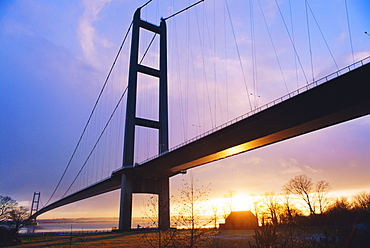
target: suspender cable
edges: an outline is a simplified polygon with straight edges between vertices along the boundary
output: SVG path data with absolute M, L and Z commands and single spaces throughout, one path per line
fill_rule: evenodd
M 278 8 L 279 12 L 280 15 L 284 24 L 286 30 L 289 37 L 294 51 L 300 66 L 304 77 L 306 81 L 306 84 L 308 84 L 308 82 L 306 74 L 304 70 L 301 62 L 295 45 L 290 34 L 286 23 L 281 10 L 278 2 L 275 0 L 275 2 Z
M 228 64 L 227 57 L 228 59 L 227 45 L 226 26 L 226 12 L 225 7 L 223 13 L 223 17 L 224 37 L 224 54 L 225 68 L 226 86 L 226 110 L 227 108 L 226 115 L 226 120 L 229 120 L 229 91 L 228 72 Z
M 89 160 L 94 151 L 102 137 L 106 130 L 108 126 L 114 115 L 127 91 L 128 87 L 128 85 L 120 97 L 120 98 L 113 111 L 106 124 L 94 145 L 87 158 L 81 168 L 72 182 L 66 191 L 63 195 L 62 198 L 66 195 L 75 182 L 85 166 Z
M 354 54 L 353 45 L 351 31 L 350 24 L 349 15 L 347 1 L 345 0 L 345 4 L 346 12 L 347 21 L 349 36 L 351 48 L 352 56 L 353 63 L 355 63 Z
M 272 36 L 269 28 L 267 22 L 264 11 L 263 12 L 262 6 L 260 2 L 260 0 L 258 0 L 258 3 L 261 11 L 265 26 L 266 26 L 270 41 L 272 45 L 279 68 L 280 72 L 282 76 L 287 93 L 289 93 L 288 87 L 286 81 L 282 68 L 279 57 L 278 56 L 274 42 L 272 38 Z M 295 55 L 294 58 L 295 59 L 296 59 Z
M 131 21 L 131 23 L 128 29 L 119 49 L 115 58 L 108 74 L 100 92 L 91 112 L 86 124 L 81 135 L 80 136 L 76 146 L 62 175 L 55 188 L 53 192 L 48 200 L 45 205 L 47 205 L 50 201 L 56 192 L 60 185 L 60 184 L 64 177 L 73 159 L 80 144 L 89 124 L 96 109 L 98 103 L 106 86 L 111 74 L 120 54 L 128 36 L 128 35 L 133 23 Z
M 308 36 L 309 49 L 310 59 L 311 68 L 312 82 L 316 81 L 314 79 L 314 71 L 313 60 L 312 49 L 311 40 L 310 27 L 309 23 L 308 8 L 308 4 L 307 0 L 305 2 L 305 5 L 306 21 Z
M 337 69 L 338 71 L 339 69 L 339 68 L 333 55 L 325 37 L 317 20 L 313 12 L 311 7 L 310 6 L 308 1 L 307 0 L 307 5 L 317 26 L 322 37 L 329 52 L 333 61 L 334 62 Z
M 254 104 L 253 108 L 256 109 L 258 106 L 257 98 L 258 96 L 257 76 L 258 75 L 257 70 L 257 56 L 256 51 L 257 53 L 256 46 L 255 32 L 254 17 L 253 5 L 252 1 L 249 1 L 250 20 L 250 24 L 251 30 L 250 28 L 251 44 L 251 54 L 252 74 L 252 80 L 254 100 Z
M 207 95 L 209 111 L 210 111 L 210 119 L 212 128 L 215 127 L 215 121 L 214 123 L 212 108 L 208 81 L 207 72 L 205 69 L 203 75 L 204 79 L 203 79 L 205 82 L 205 90 Z M 200 31 L 199 22 L 198 12 L 194 12 L 196 13 L 197 27 L 199 40 L 202 58 L 202 62 L 203 68 L 206 68 L 206 65 L 204 57 L 204 42 L 205 38 L 203 39 L 203 43 L 201 39 L 201 34 L 204 34 L 204 29 L 203 32 Z M 204 24 L 203 26 L 203 30 L 204 28 Z
M 289 7 L 290 19 L 291 27 L 292 39 L 293 43 L 295 42 L 294 29 L 294 24 L 293 20 L 292 7 L 291 0 L 289 0 Z M 294 60 L 295 71 L 296 81 L 297 88 L 299 88 L 299 81 L 297 65 L 297 59 L 295 55 L 296 54 L 293 54 Z
M 229 8 L 227 1 L 225 2 L 229 19 L 230 22 L 233 35 L 234 41 L 236 48 L 238 56 L 240 66 L 242 71 L 243 79 L 245 86 L 247 94 L 247 96 L 251 112 L 253 109 L 252 110 L 252 105 L 251 103 L 249 91 L 247 86 L 245 74 L 244 69 L 241 58 L 241 53 L 240 55 L 239 46 L 238 48 L 236 37 L 233 24 L 232 23 L 231 16 Z

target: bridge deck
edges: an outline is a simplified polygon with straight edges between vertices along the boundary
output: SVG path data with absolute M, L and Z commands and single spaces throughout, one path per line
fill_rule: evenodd
M 346 121 L 370 114 L 370 63 L 335 78 L 323 84 L 233 124 L 176 149 L 153 159 L 133 168 L 123 168 L 114 172 L 111 177 L 53 203 L 37 212 L 35 216 L 58 207 L 120 188 L 120 175 L 131 170 L 139 178 L 170 177 L 182 171 L 248 151 L 284 140 Z

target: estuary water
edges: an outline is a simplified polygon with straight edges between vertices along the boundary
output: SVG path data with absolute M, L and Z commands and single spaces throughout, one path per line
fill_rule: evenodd
M 37 220 L 37 225 L 32 225 L 24 227 L 19 232 L 23 234 L 32 233 L 42 233 L 61 232 L 65 233 L 76 232 L 100 232 L 111 231 L 118 227 L 118 218 L 91 218 L 93 219 L 85 218 L 81 218 L 77 219 L 59 219 L 41 220 Z M 134 216 L 132 223 L 132 228 L 137 228 L 138 226 L 143 227 L 148 225 L 143 218 L 135 218 Z
M 118 218 L 80 218 L 76 219 L 43 219 L 37 220 L 37 225 L 32 225 L 24 227 L 20 230 L 20 234 L 29 234 L 36 233 L 34 234 L 51 233 L 68 233 L 75 232 L 73 233 L 90 232 L 109 232 L 113 230 L 118 228 Z M 132 227 L 133 229 L 137 228 L 154 227 L 148 218 L 142 217 L 132 217 Z M 214 222 L 210 222 L 210 218 L 196 221 L 204 228 L 214 228 Z M 175 223 L 171 223 L 172 226 L 176 226 L 178 228 L 187 228 L 186 226 L 182 226 Z

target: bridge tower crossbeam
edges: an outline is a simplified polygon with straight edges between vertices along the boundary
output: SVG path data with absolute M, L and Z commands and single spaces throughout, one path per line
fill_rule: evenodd
M 168 100 L 167 77 L 167 48 L 166 25 L 164 18 L 161 20 L 160 27 L 140 19 L 140 8 L 138 8 L 135 13 L 133 19 L 131 47 L 127 99 L 123 159 L 123 173 L 121 176 L 121 192 L 120 205 L 119 230 L 124 231 L 131 230 L 132 208 L 132 193 L 149 193 L 158 194 L 158 223 L 161 230 L 169 229 L 170 225 L 169 206 L 169 177 L 143 177 L 135 173 L 134 158 L 135 136 L 135 127 L 140 126 L 157 129 L 159 132 L 159 147 L 158 152 L 161 153 L 168 151 L 169 144 L 168 137 Z M 137 87 L 138 73 L 145 74 L 159 79 L 159 121 L 136 117 Z M 140 27 L 160 35 L 159 70 L 138 63 Z

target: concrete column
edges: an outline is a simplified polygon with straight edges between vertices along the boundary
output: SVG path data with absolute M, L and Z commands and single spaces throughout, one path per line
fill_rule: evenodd
M 165 20 L 162 19 L 160 26 L 161 33 L 160 36 L 160 69 L 159 92 L 159 120 L 160 124 L 159 135 L 159 153 L 164 153 L 162 152 L 168 151 L 169 146 L 168 121 L 168 93 L 167 70 L 167 44 L 166 25 Z
M 169 146 L 168 129 L 168 107 L 167 66 L 167 43 L 166 24 L 164 19 L 161 20 L 160 28 L 161 32 L 160 37 L 160 82 L 159 89 L 160 87 L 159 104 L 159 119 L 161 127 L 159 130 L 159 141 L 160 145 L 159 149 L 159 153 L 164 153 L 162 152 L 168 151 Z M 169 186 L 169 178 L 162 178 L 160 181 L 160 187 L 158 200 L 159 216 L 159 230 L 168 230 L 170 227 L 170 209 Z
M 134 159 L 135 130 L 136 114 L 137 77 L 138 65 L 139 34 L 140 26 L 140 9 L 137 9 L 134 15 L 133 21 L 131 50 L 127 98 L 125 130 L 123 153 L 123 167 L 128 168 L 133 167 Z M 131 230 L 133 182 L 133 179 L 131 173 L 124 173 L 121 178 L 121 192 L 120 205 L 119 228 L 120 231 L 126 231 Z
M 124 173 L 126 174 L 122 174 L 121 181 L 121 190 L 120 207 L 119 226 L 119 230 L 122 231 L 130 231 L 131 229 L 132 209 L 132 205 L 133 183 L 133 178 L 131 174 L 132 173 Z
M 159 225 L 159 229 L 163 231 L 168 230 L 170 227 L 170 208 L 169 187 L 169 178 L 163 178 L 161 179 L 160 180 L 160 187 L 158 195 L 158 207 L 159 217 L 158 215 L 159 221 L 158 220 Z
M 137 9 L 134 15 L 133 22 L 130 60 L 129 75 L 128 80 L 127 103 L 126 109 L 125 132 L 124 136 L 123 159 L 123 167 L 133 167 L 134 159 L 135 130 L 136 114 L 137 90 L 138 59 L 139 44 L 140 18 L 140 9 Z

